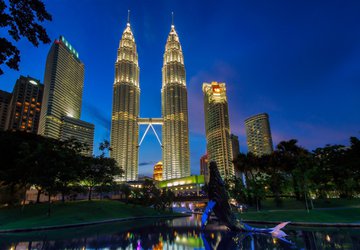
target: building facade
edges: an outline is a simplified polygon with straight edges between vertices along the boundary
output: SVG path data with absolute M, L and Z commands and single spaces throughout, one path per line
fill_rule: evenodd
M 8 92 L 0 90 L 0 131 L 2 131 L 7 130 L 6 126 L 6 122 L 8 114 L 12 94 Z
M 235 134 L 230 134 L 230 138 L 232 147 L 232 151 L 233 157 L 235 160 L 240 152 L 240 146 L 238 136 L 234 135 Z
M 208 161 L 216 161 L 220 174 L 223 179 L 228 178 L 232 178 L 234 175 L 234 170 L 232 150 L 230 135 L 230 130 L 228 108 L 225 83 L 212 82 L 211 84 L 208 83 L 204 83 L 202 88 L 204 95 L 204 104 L 205 124 L 207 145 Z
M 205 183 L 208 183 L 209 181 L 209 170 L 208 159 L 208 155 L 206 154 L 204 155 L 200 158 L 200 175 L 203 175 L 205 180 Z
M 78 54 L 69 42 L 61 35 L 60 38 L 53 43 L 47 57 L 44 81 L 44 95 L 40 121 L 39 134 L 56 139 L 60 139 L 60 134 L 63 116 L 67 116 L 72 117 L 76 119 L 80 119 L 84 79 L 84 65 L 80 60 Z
M 110 156 L 116 160 L 119 166 L 124 172 L 123 180 L 130 181 L 138 180 L 138 143 L 139 129 L 138 122 L 140 99 L 138 56 L 135 41 L 129 21 L 122 35 L 117 53 L 117 57 L 115 65 L 115 78 L 113 88 L 112 120 L 111 129 L 111 148 L 114 149 L 110 152 Z
M 6 130 L 17 131 L 23 131 L 37 134 L 38 131 L 43 93 L 44 86 L 40 82 L 40 81 L 29 76 L 28 77 L 20 76 L 15 85 L 13 89 L 11 100 L 9 105 L 5 128 Z
M 60 140 L 68 140 L 74 138 L 78 141 L 86 145 L 87 148 L 83 153 L 91 156 L 93 151 L 94 135 L 94 124 L 89 123 L 81 120 L 66 116 L 63 116 L 62 120 L 62 124 L 60 134 Z
M 240 152 L 240 148 L 238 136 L 231 134 L 230 137 L 232 148 L 233 162 L 235 161 Z M 241 174 L 235 166 L 235 163 L 234 166 L 235 175 L 237 178 L 242 176 L 241 175 Z
M 198 196 L 203 195 L 201 191 L 205 183 L 204 176 L 202 175 L 191 175 L 191 176 L 179 178 L 176 178 L 168 180 L 164 180 L 160 182 L 157 183 L 158 188 L 171 190 L 175 195 L 176 196 Z
M 158 181 L 162 181 L 163 169 L 163 165 L 161 161 L 159 161 L 159 162 L 155 164 L 153 174 L 153 180 Z
M 161 91 L 162 99 L 162 115 L 163 119 L 162 134 L 163 156 L 163 179 L 165 180 L 190 176 L 189 138 L 188 123 L 188 115 L 187 96 L 186 79 L 184 61 L 181 45 L 174 25 L 171 25 L 171 29 L 165 46 L 165 52 L 163 57 L 162 80 L 162 87 Z
M 73 137 L 81 142 L 85 141 L 89 143 L 94 140 L 86 139 L 92 131 L 89 124 L 80 120 L 84 79 L 84 64 L 80 61 L 78 52 L 74 48 L 62 35 L 58 40 L 55 40 L 51 47 L 47 57 L 44 81 L 44 93 L 40 121 L 39 134 L 55 139 L 62 140 Z M 81 127 L 81 125 L 85 125 L 83 129 L 78 129 L 75 133 L 70 127 L 75 128 L 75 126 Z M 86 153 L 92 155 L 93 145 L 88 145 L 92 150 Z
M 255 115 L 250 117 L 245 120 L 245 125 L 247 140 L 248 152 L 250 152 L 257 156 L 263 156 L 261 155 L 271 154 L 273 151 L 273 146 L 270 128 L 269 117 L 265 112 L 261 114 Z

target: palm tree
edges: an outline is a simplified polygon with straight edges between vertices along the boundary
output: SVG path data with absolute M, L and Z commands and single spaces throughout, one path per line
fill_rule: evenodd
M 292 139 L 288 141 L 282 141 L 276 146 L 276 151 L 279 157 L 279 163 L 282 170 L 290 175 L 292 179 L 293 190 L 297 200 L 301 200 L 302 197 L 299 182 L 303 178 L 300 174 L 304 172 L 303 166 L 299 165 L 299 156 L 309 154 L 306 150 L 302 148 L 297 145 L 297 139 Z

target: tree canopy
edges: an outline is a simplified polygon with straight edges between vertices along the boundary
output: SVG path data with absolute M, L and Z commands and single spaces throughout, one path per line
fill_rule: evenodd
M 360 179 L 360 139 L 351 136 L 349 148 L 342 145 L 327 145 L 321 148 L 318 148 L 311 152 L 298 145 L 295 139 L 280 142 L 272 154 L 259 157 L 251 153 L 245 154 L 239 154 L 234 162 L 237 170 L 245 175 L 246 179 L 246 185 L 238 179 L 229 180 L 230 195 L 241 203 L 248 203 L 252 204 L 257 203 L 266 197 L 274 197 L 276 203 L 280 206 L 282 197 L 293 197 L 299 200 L 307 201 L 310 197 L 317 198 L 328 198 L 332 197 L 349 198 L 356 197 L 360 192 L 360 184 L 358 180 Z M 241 190 L 236 189 L 240 186 Z
M 105 157 L 104 153 L 96 157 L 89 157 L 82 154 L 86 146 L 74 139 L 70 139 L 65 141 L 60 141 L 34 134 L 22 132 L 8 132 L 0 132 L 0 156 L 2 163 L 0 166 L 0 189 L 4 188 L 15 194 L 20 189 L 27 189 L 31 187 L 35 187 L 39 193 L 44 192 L 50 196 L 58 194 L 61 194 L 63 198 L 74 190 L 78 190 L 78 187 L 84 187 L 88 188 L 89 194 L 89 199 L 91 199 L 91 193 L 95 186 L 99 186 L 112 185 L 116 176 L 122 173 L 118 167 L 114 159 Z
M 0 0 L 0 28 L 7 31 L 8 35 L 13 41 L 18 42 L 24 36 L 30 43 L 37 47 L 40 42 L 45 43 L 50 43 L 50 39 L 44 27 L 39 23 L 52 20 L 52 16 L 47 11 L 44 4 L 41 0 L 8 0 L 6 3 L 4 0 Z M 16 46 L 6 37 L 0 37 L 0 65 L 1 67 L 4 63 L 11 69 L 19 70 L 20 56 L 20 52 Z M 0 76 L 5 72 L 0 67 Z

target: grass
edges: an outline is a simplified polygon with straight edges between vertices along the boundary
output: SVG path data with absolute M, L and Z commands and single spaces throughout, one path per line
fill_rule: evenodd
M 117 201 L 105 200 L 107 201 L 81 201 L 61 203 L 62 202 L 51 204 L 51 216 L 47 216 L 48 204 L 37 204 L 27 205 L 23 207 L 0 208 L 0 230 L 37 227 L 59 225 L 71 224 L 130 217 L 160 215 L 159 212 L 151 208 L 144 207 L 125 204 Z M 280 208 L 276 207 L 273 200 L 268 199 L 262 202 L 262 211 L 258 212 L 251 210 L 238 216 L 244 220 L 275 221 L 310 222 L 337 223 L 337 222 L 350 223 L 360 223 L 360 199 L 346 200 L 342 199 L 314 200 L 314 207 L 317 209 L 311 210 L 308 214 L 304 207 L 303 202 L 288 199 L 284 200 Z M 319 208 L 335 208 L 337 209 L 322 210 Z
M 303 222 L 307 222 L 330 223 L 360 223 L 360 208 L 350 208 L 342 208 L 331 210 L 310 210 L 309 213 L 305 210 L 286 210 L 268 211 L 252 212 L 254 211 L 246 212 L 241 214 L 237 214 L 240 219 L 246 220 L 269 221 L 280 221 Z
M 106 200 L 108 201 L 81 201 L 61 203 L 55 203 L 51 205 L 51 216 L 47 216 L 48 204 L 40 204 L 26 205 L 23 209 L 22 207 L 2 208 L 0 210 L 0 230 L 37 227 L 81 223 L 120 218 L 143 216 L 152 216 L 159 215 L 159 212 L 151 208 L 136 206 L 115 201 Z
M 304 201 L 298 201 L 294 199 L 282 199 L 281 205 L 278 207 L 275 202 L 273 198 L 268 198 L 262 201 L 261 202 L 261 210 L 280 210 L 285 209 L 287 210 L 292 209 L 296 209 L 303 210 L 306 208 L 305 203 Z M 360 199 L 341 199 L 338 198 L 334 199 L 319 199 L 313 200 L 314 209 L 315 208 L 331 208 L 348 207 L 352 207 L 356 206 L 360 207 Z M 257 208 L 251 207 L 250 207 L 249 211 L 255 211 L 256 209 Z M 310 202 L 308 202 L 308 206 L 311 207 Z
M 261 211 L 257 212 L 254 207 L 250 207 L 249 211 L 238 215 L 238 217 L 244 220 L 271 221 L 281 221 L 304 222 L 333 223 L 360 223 L 360 199 L 323 199 L 313 200 L 314 209 L 307 212 L 304 201 L 298 201 L 294 199 L 282 199 L 282 202 L 280 206 L 276 206 L 274 199 L 269 198 L 261 201 Z M 309 202 L 309 207 L 311 206 Z

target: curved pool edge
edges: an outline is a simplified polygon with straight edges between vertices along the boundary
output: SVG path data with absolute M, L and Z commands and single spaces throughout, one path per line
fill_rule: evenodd
M 0 234 L 13 233 L 19 233 L 37 231 L 55 230 L 60 229 L 71 228 L 87 226 L 100 224 L 104 224 L 118 222 L 123 222 L 135 220 L 157 219 L 170 219 L 191 216 L 188 214 L 174 214 L 176 215 L 172 215 L 150 216 L 134 217 L 120 218 L 112 219 L 96 221 L 87 222 L 70 224 L 58 225 L 46 226 L 36 227 L 26 228 L 6 229 L 0 230 Z
M 291 222 L 290 221 L 289 226 L 294 226 L 313 227 L 333 227 L 356 228 L 360 228 L 360 223 L 344 223 L 340 222 L 330 223 L 310 222 Z M 276 224 L 276 225 L 281 223 L 285 221 L 267 221 L 249 220 L 241 220 L 246 223 L 259 224 Z M 198 212 L 193 213 L 196 214 L 202 215 L 202 213 Z
M 353 228 L 360 228 L 360 223 L 329 223 L 309 222 L 291 222 L 287 225 L 292 226 L 312 227 L 334 227 Z M 244 220 L 242 221 L 246 223 L 261 224 L 276 224 L 283 223 L 280 221 L 264 221 L 248 220 Z

